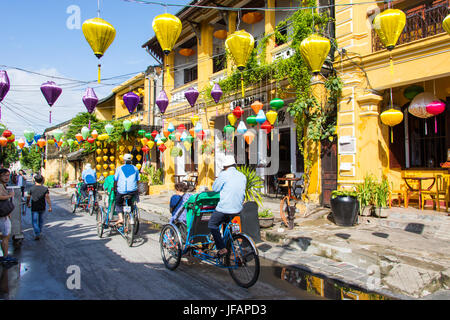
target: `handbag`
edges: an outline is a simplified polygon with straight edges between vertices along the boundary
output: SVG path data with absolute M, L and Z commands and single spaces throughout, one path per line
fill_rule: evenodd
M 5 217 L 9 215 L 14 209 L 15 207 L 12 201 L 12 199 L 7 199 L 9 200 L 1 200 L 0 203 L 0 217 Z

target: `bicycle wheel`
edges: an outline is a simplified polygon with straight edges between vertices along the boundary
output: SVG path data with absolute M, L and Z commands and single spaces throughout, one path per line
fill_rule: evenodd
M 72 213 L 75 213 L 76 210 L 78 205 L 77 195 L 75 194 L 73 194 L 71 198 L 71 201 Z
M 94 197 L 91 193 L 89 196 L 88 203 L 88 207 L 87 205 L 89 215 L 92 216 L 94 212 L 95 203 L 94 198 Z
M 106 216 L 106 214 L 102 206 L 97 211 L 96 215 L 97 233 L 98 237 L 101 238 L 102 238 L 104 229 L 104 223 Z
M 138 208 L 135 206 L 133 214 L 134 214 L 135 223 L 134 234 L 137 235 L 139 230 L 140 225 L 139 216 Z
M 174 227 L 170 225 L 165 225 L 162 230 L 160 234 L 160 245 L 161 255 L 164 263 L 167 269 L 171 270 L 175 270 L 179 266 L 181 259 L 182 252 L 181 251 L 182 245 L 177 233 Z
M 288 218 L 290 202 L 289 196 L 286 196 L 281 200 L 280 205 L 280 216 L 283 222 L 286 226 L 287 227 L 289 227 L 289 224 L 287 218 Z
M 128 246 L 131 247 L 132 245 L 133 244 L 135 231 L 134 232 L 135 226 L 134 221 L 132 224 L 131 221 L 131 216 L 130 214 L 126 214 L 124 226 L 124 231 L 125 237 L 127 241 Z
M 248 288 L 254 285 L 258 279 L 260 271 L 260 264 L 259 257 L 248 238 L 240 234 L 232 235 L 233 241 L 228 243 L 227 248 L 228 252 L 225 258 L 225 262 L 231 276 L 238 285 L 244 288 Z

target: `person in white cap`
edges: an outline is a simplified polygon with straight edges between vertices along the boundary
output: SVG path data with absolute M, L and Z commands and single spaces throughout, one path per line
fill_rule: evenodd
M 115 223 L 118 225 L 123 223 L 123 196 L 128 195 L 138 196 L 138 183 L 140 179 L 139 171 L 132 163 L 132 158 L 133 158 L 131 154 L 125 154 L 123 158 L 125 164 L 117 168 L 115 173 L 114 180 L 114 189 L 116 192 L 116 198 L 115 207 L 117 214 L 118 212 L 119 220 Z
M 85 168 L 82 173 L 82 177 L 83 183 L 81 187 L 81 192 L 83 197 L 86 198 L 87 196 L 87 192 L 86 192 L 88 184 L 89 185 L 93 185 L 95 190 L 97 180 L 96 176 L 96 172 L 93 168 L 92 170 L 91 164 L 87 163 L 85 166 Z
M 217 257 L 223 256 L 228 252 L 220 232 L 220 227 L 222 223 L 228 223 L 233 216 L 238 214 L 242 211 L 247 181 L 245 175 L 240 172 L 236 169 L 236 163 L 233 155 L 226 155 L 222 161 L 223 170 L 217 178 L 212 187 L 213 191 L 220 192 L 220 199 L 209 221 L 208 226 L 213 237 L 218 251 L 216 252 Z

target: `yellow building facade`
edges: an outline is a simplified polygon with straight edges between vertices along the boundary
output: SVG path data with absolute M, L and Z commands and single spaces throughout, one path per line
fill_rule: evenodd
M 357 183 L 362 183 L 366 175 L 371 174 L 378 179 L 387 179 L 392 190 L 406 190 L 404 178 L 411 176 L 434 177 L 448 172 L 440 166 L 448 160 L 447 152 L 450 148 L 450 133 L 447 128 L 450 117 L 449 107 L 450 87 L 450 37 L 443 29 L 442 22 L 448 13 L 449 1 L 393 1 L 394 8 L 403 10 L 407 17 L 406 26 L 396 47 L 391 53 L 384 48 L 372 27 L 372 22 L 375 16 L 387 8 L 387 4 L 364 4 L 356 6 L 336 6 L 336 38 L 339 48 L 334 65 L 344 83 L 343 95 L 338 108 L 338 184 L 341 189 L 352 189 Z M 414 90 L 429 92 L 446 105 L 446 110 L 440 115 L 426 119 L 416 117 L 408 111 L 413 102 Z M 380 114 L 391 107 L 391 95 L 394 107 L 404 114 L 402 123 L 391 129 L 380 121 Z M 335 4 L 345 4 L 349 1 L 337 0 Z M 393 72 L 390 66 L 390 53 L 393 59 Z
M 274 35 L 267 40 L 266 60 L 269 64 L 276 59 L 284 59 L 292 55 L 293 49 L 287 44 L 276 46 L 274 31 L 278 23 L 287 18 L 292 12 L 265 10 L 257 22 L 250 24 L 245 23 L 245 19 L 236 12 L 227 12 L 216 10 L 187 7 L 176 14 L 181 20 L 183 27 L 179 38 L 170 54 L 164 55 L 155 36 L 142 46 L 154 57 L 162 63 L 164 77 L 163 86 L 170 103 L 163 117 L 164 128 L 171 124 L 176 128 L 182 124 L 188 131 L 194 127 L 190 119 L 197 115 L 207 138 L 203 142 L 196 138 L 192 147 L 188 151 L 182 142 L 166 142 L 169 148 L 163 155 L 166 185 L 171 189 L 176 181 L 184 176 L 193 175 L 197 177 L 198 186 L 210 188 L 221 169 L 220 158 L 226 152 L 221 148 L 223 141 L 223 128 L 229 124 L 227 117 L 236 106 L 240 106 L 245 112 L 235 125 L 254 113 L 250 106 L 256 100 L 262 101 L 264 113 L 270 110 L 269 102 L 276 97 L 275 84 L 269 82 L 261 83 L 245 88 L 245 98 L 241 97 L 240 91 L 221 98 L 217 105 L 211 98 L 200 94 L 194 108 L 190 106 L 184 94 L 188 89 L 193 88 L 202 93 L 209 87 L 233 73 L 231 60 L 224 66 L 223 61 L 226 57 L 224 47 L 225 36 L 221 38 L 220 34 L 230 35 L 237 30 L 244 30 L 252 34 L 257 41 L 270 34 Z M 257 155 L 253 162 L 248 154 L 251 146 L 246 145 L 242 136 L 235 138 L 235 144 L 246 152 L 244 156 L 236 155 L 238 164 L 253 164 L 256 168 L 257 174 L 265 180 L 264 193 L 274 193 L 273 181 L 276 177 L 291 173 L 297 176 L 302 176 L 304 168 L 304 159 L 297 145 L 297 135 L 295 121 L 286 111 L 286 106 L 296 98 L 292 95 L 284 98 L 285 106 L 279 113 L 278 124 L 274 129 L 278 133 L 280 167 L 276 172 L 269 175 L 264 167 L 270 160 L 267 154 L 273 135 L 266 136 L 263 130 L 256 131 L 256 136 L 253 142 Z M 313 162 L 308 193 L 314 201 L 319 201 L 322 187 L 320 145 L 310 146 Z M 300 4 L 300 1 L 269 1 L 220 1 L 221 5 L 234 8 L 277 7 L 288 7 Z M 318 77 L 313 85 L 315 94 L 319 96 L 324 95 L 323 82 Z M 169 149 L 175 145 L 183 149 L 183 157 L 172 157 Z M 182 56 L 180 49 L 191 49 L 194 55 Z

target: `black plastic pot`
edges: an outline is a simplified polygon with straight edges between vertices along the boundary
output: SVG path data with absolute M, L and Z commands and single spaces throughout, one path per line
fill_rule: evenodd
M 138 185 L 138 190 L 140 195 L 146 195 L 148 192 L 149 188 L 148 183 L 144 182 L 139 182 Z
M 359 203 L 356 197 L 348 196 L 338 196 L 331 200 L 331 207 L 334 221 L 337 225 L 342 226 L 354 226 L 357 221 L 359 209 Z

